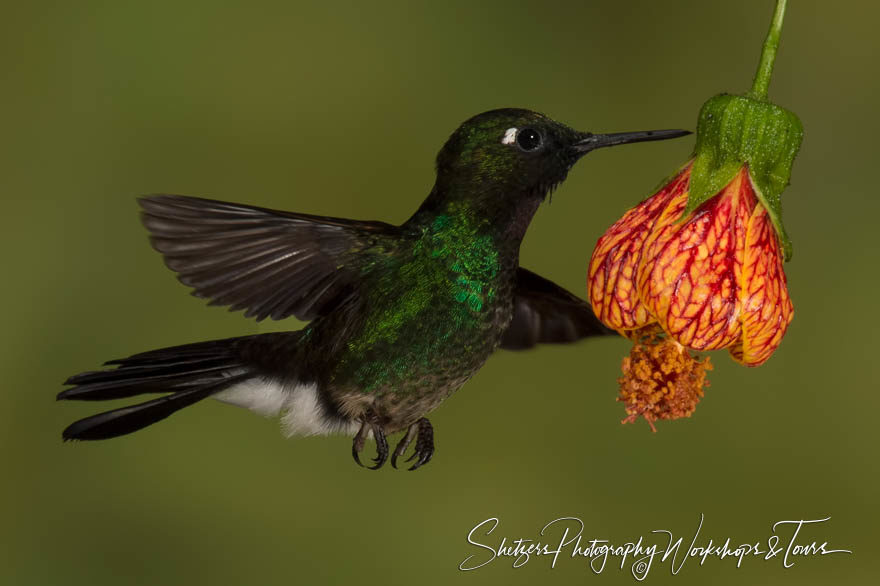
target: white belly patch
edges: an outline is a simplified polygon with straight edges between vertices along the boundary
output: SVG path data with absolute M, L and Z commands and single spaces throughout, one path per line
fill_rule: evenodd
M 284 385 L 275 380 L 259 378 L 254 378 L 238 384 L 216 394 L 212 397 L 222 402 L 245 408 L 266 417 L 281 415 L 282 431 L 287 437 L 296 436 L 325 435 L 335 433 L 355 434 L 359 423 L 342 420 L 336 417 L 329 417 L 317 394 L 317 386 L 313 384 L 298 384 Z

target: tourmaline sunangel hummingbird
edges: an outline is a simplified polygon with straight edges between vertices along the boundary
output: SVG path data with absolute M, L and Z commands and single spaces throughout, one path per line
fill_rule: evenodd
M 64 440 L 106 439 L 139 430 L 209 396 L 266 415 L 279 415 L 288 435 L 351 433 L 355 461 L 370 435 L 378 444 L 373 469 L 381 467 L 390 455 L 385 435 L 405 431 L 391 457 L 393 466 L 415 440 L 412 470 L 429 461 L 434 451 L 433 428 L 425 416 L 474 375 L 496 349 L 526 349 L 540 343 L 565 343 L 611 332 L 597 321 L 589 304 L 551 282 L 519 266 L 519 247 L 536 209 L 583 155 L 599 147 L 684 136 L 687 131 L 667 130 L 610 134 L 581 133 L 538 113 L 521 109 L 500 109 L 483 113 L 464 122 L 450 137 L 437 156 L 435 186 L 414 215 L 400 226 L 287 212 L 185 196 L 155 195 L 141 198 L 142 218 L 154 246 L 194 294 L 258 319 L 294 317 L 310 322 L 299 331 L 253 335 L 159 349 L 108 362 L 116 368 L 74 375 L 59 400 L 106 400 L 160 392 L 161 397 L 78 420 L 63 431 Z

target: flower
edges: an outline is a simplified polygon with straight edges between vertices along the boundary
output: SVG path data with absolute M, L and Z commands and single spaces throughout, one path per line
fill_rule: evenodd
M 691 212 L 686 214 L 693 163 L 691 161 L 653 195 L 627 212 L 599 239 L 591 259 L 588 272 L 589 299 L 598 318 L 608 326 L 622 332 L 639 330 L 656 322 L 671 339 L 683 346 L 700 351 L 728 348 L 735 359 L 749 366 L 756 366 L 766 361 L 779 345 L 793 316 L 793 310 L 782 265 L 783 257 L 780 244 L 766 208 L 760 203 L 747 165 L 743 165 L 729 183 Z
M 778 0 L 751 90 L 744 95 L 719 94 L 708 100 L 700 110 L 693 157 L 652 195 L 627 212 L 600 237 L 590 259 L 587 282 L 588 296 L 597 318 L 635 342 L 630 357 L 624 359 L 619 399 L 626 404 L 627 423 L 644 416 L 654 430 L 654 420 L 690 416 L 706 387 L 705 374 L 712 364 L 695 359 L 688 350 L 705 351 L 727 348 L 736 361 L 751 367 L 765 363 L 779 346 L 794 315 L 782 262 L 791 258 L 791 246 L 781 220 L 781 194 L 789 182 L 792 166 L 804 134 L 798 116 L 768 101 L 768 87 L 778 45 L 787 0 Z

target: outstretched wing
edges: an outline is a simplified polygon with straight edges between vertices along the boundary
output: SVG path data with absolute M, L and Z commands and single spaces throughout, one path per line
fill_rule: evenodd
M 589 304 L 561 287 L 526 269 L 518 268 L 514 305 L 514 315 L 502 339 L 501 348 L 512 350 L 522 350 L 531 348 L 540 343 L 571 343 L 586 337 L 612 334 L 617 333 L 602 324 L 596 317 Z
M 227 305 L 232 310 L 246 310 L 246 317 L 281 319 L 292 315 L 302 320 L 309 320 L 331 311 L 354 292 L 363 260 L 359 254 L 397 233 L 396 227 L 380 222 L 364 222 L 271 210 L 257 207 L 179 195 L 152 195 L 138 199 L 142 208 L 142 221 L 151 234 L 151 243 L 164 257 L 167 266 L 177 273 L 180 281 L 194 289 L 193 294 L 210 300 L 210 305 Z

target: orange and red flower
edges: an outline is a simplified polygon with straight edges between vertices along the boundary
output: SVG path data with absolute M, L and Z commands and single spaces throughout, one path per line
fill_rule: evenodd
M 690 416 L 708 384 L 705 375 L 712 363 L 694 357 L 689 350 L 705 351 L 727 348 L 735 360 L 750 367 L 766 362 L 780 344 L 794 315 L 782 262 L 791 259 L 792 247 L 782 222 L 781 194 L 789 184 L 792 166 L 803 139 L 803 126 L 795 114 L 769 101 L 768 90 L 787 1 L 778 0 L 751 90 L 743 95 L 719 94 L 704 102 L 697 121 L 696 138 L 692 159 L 653 195 L 625 213 L 597 242 L 588 268 L 588 297 L 599 320 L 634 341 L 633 351 L 623 362 L 619 400 L 625 403 L 628 423 L 642 416 L 649 422 Z
M 697 350 L 729 349 L 735 359 L 748 366 L 756 366 L 766 361 L 779 345 L 793 316 L 793 308 L 787 290 L 780 244 L 767 211 L 757 197 L 748 166 L 744 165 L 727 185 L 685 217 L 692 162 L 655 194 L 627 212 L 600 238 L 591 258 L 588 274 L 589 298 L 596 314 L 602 322 L 626 335 L 656 323 L 671 338 L 683 346 Z

